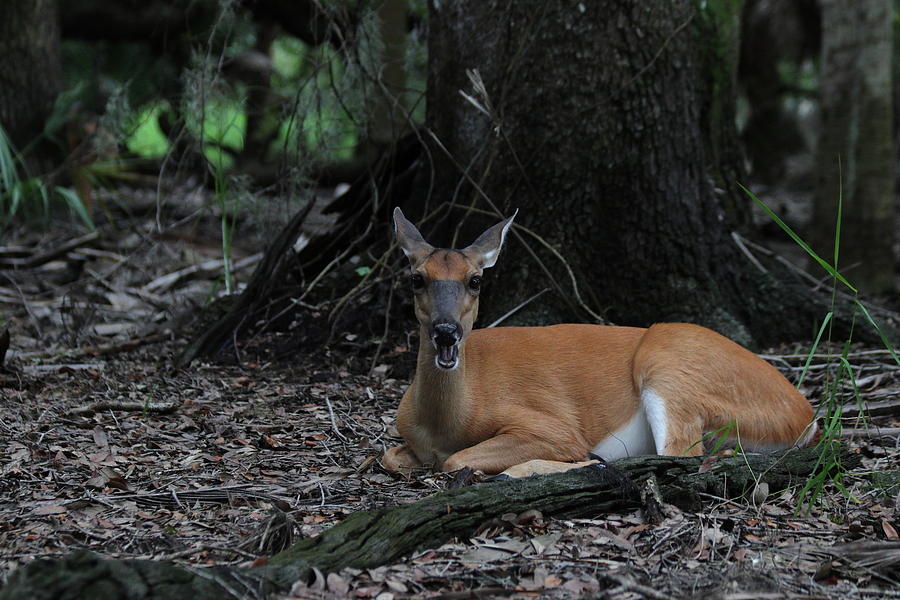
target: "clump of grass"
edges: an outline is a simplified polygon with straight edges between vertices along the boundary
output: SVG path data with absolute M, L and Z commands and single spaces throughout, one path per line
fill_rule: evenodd
M 818 264 L 832 277 L 831 309 L 824 317 L 800 375 L 797 386 L 801 387 L 807 375 L 812 361 L 824 337 L 827 342 L 827 360 L 834 363 L 834 368 L 826 373 L 824 396 L 820 402 L 817 416 L 820 420 L 820 438 L 817 445 L 818 459 L 812 474 L 799 491 L 797 498 L 797 511 L 809 511 L 829 483 L 835 486 L 846 496 L 852 498 L 852 493 L 842 484 L 846 470 L 842 464 L 842 392 L 850 385 L 859 409 L 860 418 L 865 423 L 866 419 L 854 372 L 848 357 L 857 315 L 861 313 L 878 334 L 882 342 L 899 366 L 900 361 L 891 343 L 858 297 L 858 290 L 838 271 L 842 220 L 842 194 L 839 190 L 835 229 L 833 263 L 829 262 L 819 256 L 810 246 L 751 191 L 742 185 L 738 184 L 750 198 Z M 841 354 L 832 357 L 831 350 L 836 297 L 839 284 L 847 287 L 854 296 L 853 302 L 858 311 L 852 315 L 849 337 L 843 342 Z
M 28 219 L 39 218 L 48 219 L 50 211 L 51 203 L 55 201 L 61 202 L 80 218 L 92 232 L 95 227 L 84 204 L 72 189 L 48 184 L 39 177 L 28 176 L 24 159 L 17 151 L 2 126 L 0 124 L 0 225 L 5 226 L 19 213 Z

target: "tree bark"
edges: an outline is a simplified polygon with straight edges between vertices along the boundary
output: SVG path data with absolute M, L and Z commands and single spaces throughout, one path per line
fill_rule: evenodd
M 519 206 L 518 224 L 534 230 L 563 255 L 577 280 L 584 302 L 578 303 L 563 264 L 528 236 L 517 232 L 487 282 L 482 307 L 490 321 L 534 294 L 552 277 L 563 289 L 569 305 L 546 294 L 515 317 L 525 324 L 587 319 L 585 311 L 571 311 L 571 304 L 588 304 L 617 324 L 645 326 L 659 321 L 687 321 L 706 325 L 748 346 L 814 337 L 815 324 L 828 310 L 822 301 L 768 273 L 759 272 L 734 243 L 731 232 L 745 224 L 750 199 L 733 191 L 741 170 L 734 149 L 733 88 L 739 3 L 647 2 L 528 3 L 469 0 L 430 5 L 428 122 L 439 141 L 434 148 L 435 192 L 422 215 L 441 202 L 486 208 L 482 190 L 505 216 Z M 478 69 L 487 95 L 477 93 L 465 70 Z M 538 268 L 520 242 L 533 246 L 548 269 Z M 451 244 L 453 229 L 442 237 L 436 231 L 434 243 Z M 448 222 L 455 223 L 467 218 L 462 211 L 453 211 Z M 461 89 L 477 100 L 478 108 L 460 94 Z M 484 227 L 486 220 L 478 220 L 471 231 Z
M 405 0 L 381 0 L 377 10 L 381 48 L 380 56 L 376 63 L 376 72 L 371 73 L 371 82 L 366 85 L 370 88 L 366 97 L 366 109 L 368 120 L 358 151 L 360 155 L 366 157 L 371 161 L 397 140 L 408 130 L 407 113 L 404 98 L 406 88 L 407 4 Z
M 883 293 L 897 289 L 893 246 L 896 234 L 895 227 L 894 183 L 896 160 L 893 144 L 892 75 L 891 71 L 893 44 L 892 0 L 822 0 L 823 30 L 821 85 L 822 127 L 818 145 L 816 194 L 813 215 L 814 237 L 818 253 L 832 258 L 839 196 L 843 197 L 843 223 L 840 244 L 840 264 L 847 266 L 846 276 L 864 292 Z
M 27 2 L 12 2 L 4 4 L 3 17 L 0 21 L 0 121 L 17 151 L 24 152 L 27 147 L 26 161 L 32 175 L 42 172 L 53 164 L 54 155 L 60 151 L 48 140 L 42 138 L 42 133 L 56 97 L 62 89 L 62 78 L 59 29 L 56 0 L 34 0 Z
M 0 600 L 31 598 L 39 600 L 66 599 L 135 599 L 200 600 L 228 597 L 261 597 L 274 591 L 287 589 L 295 580 L 311 581 L 314 567 L 325 573 L 346 567 L 371 568 L 396 561 L 424 547 L 435 547 L 454 536 L 469 535 L 488 520 L 505 513 L 537 509 L 547 517 L 564 518 L 588 517 L 609 512 L 633 509 L 640 505 L 636 488 L 652 476 L 656 479 L 666 501 L 694 511 L 700 507 L 699 494 L 705 492 L 720 497 L 737 497 L 752 493 L 758 481 L 767 483 L 772 490 L 784 489 L 808 478 L 818 464 L 815 448 L 786 453 L 721 457 L 706 465 L 710 468 L 700 473 L 703 458 L 645 457 L 617 461 L 612 467 L 588 467 L 561 474 L 490 483 L 439 493 L 415 503 L 357 513 L 314 538 L 307 538 L 271 558 L 265 566 L 251 569 L 223 568 L 193 569 L 145 560 L 105 560 L 84 551 L 56 560 L 37 560 L 14 572 L 0 594 Z M 843 463 L 849 468 L 859 456 L 848 456 Z

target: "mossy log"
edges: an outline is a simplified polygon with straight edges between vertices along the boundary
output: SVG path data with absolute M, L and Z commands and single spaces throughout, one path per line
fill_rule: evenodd
M 532 508 L 554 518 L 591 517 L 614 511 L 631 510 L 640 505 L 638 487 L 653 475 L 665 500 L 688 510 L 700 508 L 700 492 L 733 498 L 752 493 L 757 481 L 766 482 L 773 492 L 803 482 L 815 469 L 818 457 L 812 448 L 786 453 L 712 458 L 643 457 L 616 461 L 613 466 L 593 466 L 554 475 L 480 484 L 440 493 L 410 504 L 356 513 L 316 537 L 307 538 L 271 558 L 266 565 L 254 568 L 195 568 L 144 560 L 107 560 L 89 552 L 79 552 L 57 560 L 36 560 L 14 572 L 0 594 L 0 600 L 31 598 L 39 600 L 64 599 L 138 599 L 197 600 L 226 598 L 256 598 L 289 587 L 296 580 L 311 580 L 314 567 L 326 573 L 345 567 L 370 568 L 396 561 L 420 549 L 437 546 L 452 537 L 472 534 L 481 524 L 504 513 L 520 513 Z

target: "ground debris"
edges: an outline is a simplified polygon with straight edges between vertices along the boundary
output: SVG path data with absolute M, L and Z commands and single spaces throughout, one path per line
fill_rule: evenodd
M 412 502 L 446 488 L 451 477 L 422 472 L 406 479 L 384 471 L 378 461 L 385 448 L 398 443 L 394 411 L 406 384 L 402 364 L 411 362 L 413 344 L 403 330 L 390 340 L 363 340 L 355 333 L 337 334 L 331 348 L 313 353 L 298 352 L 295 334 L 262 336 L 239 349 L 240 365 L 196 364 L 180 372 L 170 368 L 188 333 L 176 314 L 202 303 L 212 292 L 209 265 L 218 255 L 200 243 L 174 237 L 145 245 L 126 236 L 112 240 L 105 231 L 86 248 L 29 263 L 28 270 L 9 270 L 0 290 L 0 322 L 9 321 L 10 338 L 0 374 L 0 554 L 4 574 L 38 557 L 58 557 L 83 548 L 111 557 L 168 560 L 187 565 L 255 564 L 300 538 L 314 536 L 357 511 Z M 752 504 L 702 494 L 701 510 L 675 509 L 647 488 L 644 510 L 584 519 L 551 519 L 534 510 L 495 516 L 468 538 L 452 540 L 377 569 L 345 569 L 296 584 L 280 598 L 614 598 L 896 598 L 900 510 L 897 505 L 899 451 L 896 437 L 862 435 L 846 442 L 862 463 L 842 477 L 842 487 L 827 487 L 807 514 L 797 514 L 798 489 L 760 491 Z M 855 347 L 846 357 L 857 373 L 859 400 L 851 386 L 840 395 L 847 428 L 862 429 L 859 406 L 872 408 L 867 425 L 885 429 L 900 426 L 900 371 L 886 352 Z M 816 402 L 825 388 L 829 357 L 816 354 L 804 382 L 804 391 Z M 790 377 L 796 377 L 808 358 L 802 353 L 773 353 L 768 357 Z M 264 349 L 291 347 L 290 360 L 278 359 Z M 254 258 L 257 249 L 249 248 L 237 258 Z M 28 256 L 44 256 L 34 243 Z M 65 239 L 45 246 L 65 249 Z M 384 349 L 377 361 L 371 361 L 375 348 Z

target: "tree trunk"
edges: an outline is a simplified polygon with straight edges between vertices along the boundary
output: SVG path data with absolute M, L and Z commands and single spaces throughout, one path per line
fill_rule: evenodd
M 4 4 L 3 17 L 0 21 L 0 124 L 6 131 L 17 151 L 24 152 L 27 148 L 26 163 L 33 176 L 49 168 L 58 149 L 41 137 L 47 119 L 51 112 L 55 98 L 62 89 L 62 78 L 59 29 L 56 0 L 33 0 L 26 2 L 9 2 Z
M 739 65 L 739 78 L 748 103 L 748 119 L 742 133 L 753 181 L 773 185 L 781 183 L 788 174 L 786 160 L 790 155 L 809 151 L 795 117 L 784 110 L 786 96 L 797 91 L 787 90 L 779 69 L 788 64 L 798 68 L 804 61 L 815 57 L 819 53 L 821 36 L 821 20 L 816 0 L 749 0 L 745 3 L 742 17 L 741 46 Z
M 733 191 L 740 172 L 733 119 L 733 87 L 739 3 L 597 1 L 588 3 L 537 3 L 469 0 L 431 5 L 429 50 L 428 123 L 436 135 L 434 200 L 487 208 L 475 186 L 486 193 L 504 216 L 521 207 L 516 223 L 534 230 L 563 255 L 573 272 L 585 302 L 617 324 L 645 326 L 657 321 L 690 321 L 708 326 L 746 345 L 813 337 L 816 322 L 827 310 L 822 303 L 753 267 L 733 241 L 731 232 L 745 223 L 750 199 Z M 563 264 L 527 235 L 514 231 L 513 239 L 488 281 L 482 306 L 489 318 L 502 314 L 547 284 L 550 272 L 572 301 L 569 306 L 546 296 L 519 312 L 518 321 L 543 323 L 586 318 L 570 309 L 577 300 Z M 477 94 L 465 70 L 478 69 L 487 97 Z M 520 243 L 533 246 L 548 269 L 539 268 Z M 449 215 L 453 224 L 467 216 L 460 210 Z M 461 89 L 474 98 L 478 108 L 460 94 Z
M 373 79 L 369 85 L 369 91 L 366 98 L 368 118 L 367 127 L 360 145 L 360 153 L 370 160 L 377 158 L 385 149 L 398 140 L 407 129 L 407 111 L 405 107 L 404 96 L 406 89 L 406 70 L 407 4 L 405 0 L 380 0 L 377 10 L 381 45 L 380 60 L 376 61 L 377 71 L 370 74 Z
M 895 236 L 894 182 L 896 161 L 893 147 L 892 96 L 892 0 L 822 0 L 824 32 L 821 59 L 821 87 L 822 125 L 818 148 L 817 166 L 818 172 L 813 220 L 815 242 L 820 255 L 832 257 L 839 195 L 843 197 L 843 223 L 840 244 L 840 264 L 846 265 L 848 278 L 866 292 L 881 293 L 896 290 L 895 261 L 893 251 Z
M 265 566 L 249 569 L 219 567 L 211 569 L 189 569 L 172 564 L 141 560 L 105 560 L 84 551 L 56 560 L 36 560 L 11 574 L 8 584 L 0 590 L 0 600 L 23 598 L 85 600 L 137 599 L 200 600 L 228 597 L 260 597 L 272 592 L 289 588 L 295 580 L 311 581 L 314 567 L 327 574 L 345 567 L 370 568 L 394 562 L 422 548 L 437 546 L 452 537 L 472 534 L 480 525 L 504 513 L 537 509 L 546 517 L 565 518 L 591 517 L 608 512 L 630 510 L 640 505 L 636 488 L 653 476 L 666 501 L 694 511 L 700 507 L 699 494 L 705 492 L 718 497 L 738 497 L 752 492 L 759 481 L 778 491 L 807 479 L 818 464 L 815 448 L 786 453 L 722 457 L 710 463 L 705 458 L 643 457 L 617 461 L 613 467 L 588 467 L 559 474 L 484 484 L 439 493 L 415 503 L 357 513 L 314 538 L 307 538 L 271 558 Z M 844 458 L 845 467 L 859 463 L 858 455 Z M 705 460 L 709 468 L 700 473 L 700 466 Z

